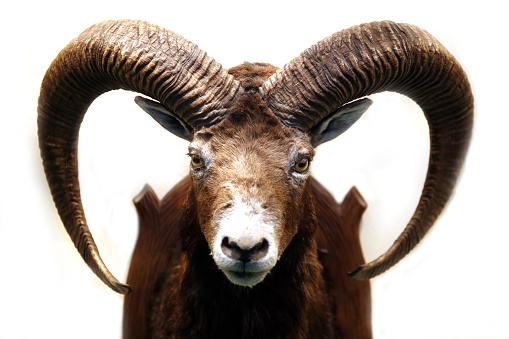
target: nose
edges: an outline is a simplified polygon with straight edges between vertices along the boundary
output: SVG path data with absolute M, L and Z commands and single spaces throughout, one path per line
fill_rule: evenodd
M 221 244 L 221 248 L 224 254 L 229 258 L 236 261 L 240 261 L 246 263 L 253 261 L 257 261 L 263 259 L 266 255 L 268 251 L 269 245 L 268 241 L 264 238 L 257 242 L 253 243 L 247 243 L 240 246 L 237 242 L 233 240 L 228 237 L 224 237 Z

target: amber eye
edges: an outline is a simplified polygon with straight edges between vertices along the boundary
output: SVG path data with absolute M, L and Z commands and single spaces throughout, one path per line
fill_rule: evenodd
M 202 167 L 204 164 L 204 162 L 202 158 L 196 155 L 191 155 L 191 165 L 196 168 Z
M 309 160 L 308 158 L 304 158 L 297 162 L 294 167 L 297 172 L 304 172 L 308 169 L 309 165 Z

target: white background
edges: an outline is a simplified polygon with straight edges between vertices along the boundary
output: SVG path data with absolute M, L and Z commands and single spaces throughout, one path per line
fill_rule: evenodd
M 284 1 L 227 2 L 219 1 L 99 1 L 73 2 L 48 0 L 29 3 L 19 1 L 1 5 L 0 82 L 1 109 L 0 114 L 0 338 L 120 338 L 122 299 L 99 281 L 82 261 L 61 225 L 50 197 L 39 158 L 36 134 L 36 107 L 40 83 L 47 68 L 60 49 L 91 24 L 108 19 L 142 19 L 175 31 L 198 45 L 227 68 L 245 61 L 263 61 L 282 66 L 317 41 L 339 30 L 364 22 L 387 19 L 419 25 L 435 35 L 462 63 L 471 80 L 476 102 L 475 133 L 463 174 L 454 198 L 433 230 L 411 255 L 387 273 L 373 280 L 373 330 L 375 338 L 463 338 L 509 338 L 508 241 L 507 199 L 509 166 L 507 161 L 508 89 L 508 32 L 503 1 Z M 115 92 L 100 97 L 91 107 L 82 127 L 80 139 L 80 174 L 83 199 L 89 223 L 106 264 L 121 281 L 125 280 L 137 229 L 137 219 L 131 199 L 149 182 L 161 198 L 187 172 L 186 143 L 166 132 L 133 103 L 133 93 Z M 351 185 L 356 185 L 370 205 L 361 225 L 363 248 L 368 261 L 380 255 L 394 240 L 411 216 L 422 186 L 428 157 L 427 128 L 420 111 L 412 101 L 394 94 L 373 96 L 375 103 L 362 119 L 343 136 L 319 148 L 313 167 L 313 174 L 331 190 L 340 202 Z

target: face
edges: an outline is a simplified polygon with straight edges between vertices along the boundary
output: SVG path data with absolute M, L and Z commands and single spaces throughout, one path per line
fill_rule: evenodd
M 285 127 L 278 121 L 273 119 L 235 123 L 227 119 L 219 125 L 197 132 L 189 146 L 190 170 L 196 193 L 200 225 L 216 263 L 232 283 L 251 287 L 262 281 L 267 274 L 276 264 L 279 258 L 298 230 L 297 216 L 301 213 L 300 203 L 309 173 L 309 168 L 314 152 L 307 136 L 301 132 Z

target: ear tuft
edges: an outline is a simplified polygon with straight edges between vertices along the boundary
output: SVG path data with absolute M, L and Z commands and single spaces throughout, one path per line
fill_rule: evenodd
M 135 99 L 136 104 L 137 104 L 164 128 L 173 134 L 179 137 L 188 141 L 191 141 L 193 136 L 193 129 L 180 119 L 172 112 L 170 110 L 160 103 L 143 97 L 137 96 Z
M 344 105 L 324 119 L 316 126 L 311 131 L 311 138 L 313 147 L 316 147 L 321 144 L 331 140 L 343 133 L 354 124 L 371 105 L 373 101 L 367 98 L 365 98 Z

